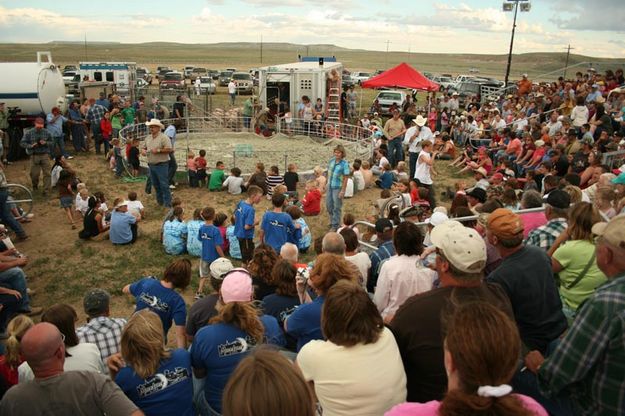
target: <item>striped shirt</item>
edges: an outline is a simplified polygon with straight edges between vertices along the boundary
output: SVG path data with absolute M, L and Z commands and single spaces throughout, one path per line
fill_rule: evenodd
M 282 175 L 268 175 L 265 180 L 267 188 L 267 192 L 270 197 L 273 193 L 273 188 L 284 183 L 284 179 Z

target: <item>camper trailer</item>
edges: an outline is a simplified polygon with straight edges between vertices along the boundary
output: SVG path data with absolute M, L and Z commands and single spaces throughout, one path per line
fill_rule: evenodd
M 89 81 L 103 82 L 112 82 L 116 85 L 116 89 L 119 94 L 129 96 L 132 94 L 136 84 L 136 63 L 132 62 L 81 62 L 79 66 L 81 78 L 83 81 L 86 75 Z
M 291 108 L 294 114 L 302 96 L 308 96 L 314 104 L 318 97 L 323 101 L 327 119 L 339 122 L 342 117 L 340 113 L 341 75 L 344 66 L 338 62 L 330 62 L 323 59 L 312 62 L 300 62 L 264 67 L 259 69 L 259 98 L 263 106 L 269 106 L 277 98 Z

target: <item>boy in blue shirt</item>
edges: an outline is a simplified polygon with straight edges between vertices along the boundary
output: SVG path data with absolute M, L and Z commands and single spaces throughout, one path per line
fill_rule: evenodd
M 251 259 L 253 254 L 254 248 L 253 237 L 254 239 L 254 228 L 259 222 L 255 217 L 255 210 L 253 206 L 261 201 L 263 194 L 263 190 L 259 187 L 255 185 L 250 185 L 247 190 L 247 199 L 239 201 L 234 211 L 234 236 L 238 239 L 241 254 L 241 258 L 244 265 L 248 263 Z
M 200 263 L 200 277 L 198 289 L 194 299 L 200 299 L 203 295 L 203 290 L 206 279 L 210 276 L 210 264 L 218 258 L 224 256 L 222 247 L 223 241 L 219 228 L 213 225 L 213 220 L 215 216 L 215 210 L 211 207 L 202 208 L 201 217 L 205 222 L 199 229 L 197 237 L 200 241 L 202 245 L 202 249 Z
M 297 240 L 301 237 L 300 229 L 300 225 L 294 223 L 290 215 L 282 211 L 284 205 L 286 200 L 286 195 L 279 193 L 273 193 L 272 200 L 273 210 L 265 213 L 262 220 L 261 229 L 259 235 L 261 242 L 271 246 L 279 254 L 283 243 L 290 242 L 297 244 Z

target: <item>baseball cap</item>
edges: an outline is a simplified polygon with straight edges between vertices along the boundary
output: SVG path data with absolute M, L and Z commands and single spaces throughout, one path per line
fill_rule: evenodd
M 444 213 L 440 212 L 434 212 L 431 217 L 425 220 L 425 224 L 430 224 L 435 227 L 436 227 L 448 221 L 449 220 L 448 216 Z
M 488 229 L 494 234 L 499 237 L 506 238 L 514 238 L 523 232 L 524 226 L 521 217 L 508 209 L 502 208 L 498 208 L 490 214 L 488 221 Z
M 252 300 L 253 289 L 252 284 L 252 280 L 249 273 L 244 269 L 233 269 L 224 277 L 220 292 L 222 300 L 225 304 L 233 302 L 248 302 Z
M 109 307 L 110 298 L 110 294 L 106 291 L 102 289 L 96 288 L 88 291 L 83 300 L 83 305 L 85 313 L 90 317 L 98 315 L 104 313 Z
M 592 233 L 598 236 L 601 236 L 610 244 L 625 250 L 625 215 L 617 215 L 608 222 L 600 222 L 593 225 L 592 229 Z
M 625 172 L 621 172 L 617 177 L 611 180 L 611 183 L 614 184 L 618 184 L 625 185 Z
M 475 187 L 465 194 L 472 197 L 476 199 L 480 202 L 483 203 L 486 201 L 487 195 L 485 190 L 479 187 Z
M 555 208 L 564 209 L 569 208 L 570 204 L 570 195 L 566 192 L 562 190 L 558 189 L 554 189 L 545 196 L 543 200 L 547 204 Z
M 380 218 L 376 221 L 375 226 L 375 231 L 379 233 L 382 233 L 393 229 L 393 223 L 387 218 Z
M 231 271 L 234 267 L 232 263 L 228 258 L 220 257 L 212 262 L 209 267 L 210 273 L 212 277 L 219 280 L 223 280 L 226 274 Z
M 461 271 L 469 273 L 479 272 L 484 268 L 487 256 L 485 243 L 483 239 L 475 229 L 463 226 L 460 222 L 453 220 L 448 220 L 433 229 L 430 235 L 431 241 L 434 246 L 440 250 L 453 266 Z

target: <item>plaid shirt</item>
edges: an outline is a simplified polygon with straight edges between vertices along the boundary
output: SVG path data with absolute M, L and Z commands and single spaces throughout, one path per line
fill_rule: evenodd
M 531 245 L 539 247 L 546 251 L 548 251 L 558 237 L 567 227 L 566 219 L 562 218 L 558 218 L 548 221 L 546 224 L 535 229 L 530 232 L 525 242 L 526 245 Z
M 125 319 L 102 316 L 92 319 L 86 324 L 76 330 L 77 335 L 81 342 L 84 342 L 96 344 L 99 348 L 102 360 L 106 363 L 106 359 L 119 351 L 120 342 L 123 329 L 126 323 Z
M 581 308 L 571 328 L 553 353 L 540 368 L 538 375 L 541 390 L 548 395 L 555 396 L 563 394 L 572 400 L 579 415 L 625 415 L 625 273 L 597 289 Z
M 98 124 L 98 126 L 100 122 L 104 117 L 104 115 L 107 110 L 106 108 L 100 105 L 96 104 L 95 104 L 90 107 L 88 111 L 87 110 L 86 119 L 92 124 Z
M 329 189 L 342 189 L 343 177 L 350 174 L 350 169 L 349 164 L 346 160 L 342 159 L 337 163 L 334 157 L 328 162 L 328 185 Z

